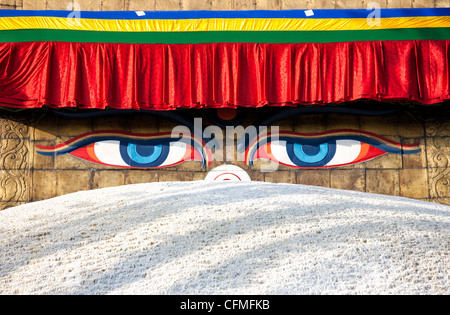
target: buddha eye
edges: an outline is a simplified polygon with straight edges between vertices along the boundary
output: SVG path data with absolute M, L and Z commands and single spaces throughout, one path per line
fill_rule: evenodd
M 252 166 L 254 161 L 262 159 L 271 161 L 294 168 L 326 168 L 350 165 L 364 162 L 389 153 L 398 154 L 414 154 L 420 152 L 418 144 L 410 145 L 402 145 L 400 144 L 369 132 L 350 130 L 338 130 L 329 132 L 316 134 L 303 134 L 287 132 L 281 132 L 275 136 L 270 134 L 259 135 L 248 147 L 246 153 L 246 163 Z
M 124 167 L 147 168 L 158 168 L 172 166 L 189 160 L 191 150 L 188 150 L 187 144 L 174 141 L 165 140 L 164 142 L 157 144 L 136 143 L 125 140 L 120 141 L 112 140 L 106 140 L 93 143 L 84 148 L 75 151 L 70 154 L 82 158 L 87 156 L 84 153 L 88 152 L 89 159 L 85 158 L 86 160 L 112 166 Z
M 193 137 L 187 138 L 174 138 L 170 137 L 170 133 L 141 135 L 117 132 L 95 132 L 82 135 L 57 146 L 51 147 L 38 146 L 38 153 L 42 155 L 55 155 L 70 154 L 77 157 L 94 163 L 116 167 L 135 168 L 160 168 L 174 166 L 187 161 L 200 161 L 203 166 L 210 165 L 210 153 L 202 141 Z

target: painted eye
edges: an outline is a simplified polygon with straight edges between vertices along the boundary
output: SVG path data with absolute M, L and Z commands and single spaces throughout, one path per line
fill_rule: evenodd
M 85 157 L 84 152 L 88 152 L 90 160 L 99 162 L 106 165 L 126 167 L 145 168 L 156 168 L 172 166 L 190 160 L 191 151 L 187 147 L 186 143 L 170 142 L 156 145 L 152 144 L 138 144 L 131 142 L 110 140 L 108 141 L 98 141 L 86 147 L 71 153 L 73 155 L 81 158 Z
M 59 155 L 68 153 L 82 159 L 99 164 L 117 167 L 132 168 L 160 168 L 174 166 L 187 161 L 200 161 L 204 165 L 210 165 L 210 154 L 203 142 L 192 137 L 187 139 L 183 138 L 172 139 L 168 134 L 139 135 L 116 132 L 96 132 L 82 135 L 58 146 L 52 147 L 44 147 L 38 146 L 39 153 L 43 155 Z
M 281 164 L 293 167 L 311 168 L 316 167 L 326 167 L 350 164 L 359 160 L 358 157 L 360 156 L 362 149 L 367 149 L 368 145 L 359 141 L 353 140 L 332 140 L 326 142 L 315 144 L 304 144 L 285 141 L 276 141 L 268 143 L 265 147 L 269 147 L 273 157 Z M 375 156 L 379 156 L 387 153 L 381 151 Z
M 325 168 L 349 165 L 364 162 L 369 160 L 390 153 L 399 154 L 412 154 L 420 152 L 418 144 L 405 146 L 374 134 L 362 131 L 344 130 L 346 131 L 335 131 L 318 134 L 299 134 L 287 132 L 282 132 L 276 136 L 270 135 L 261 135 L 247 148 L 246 155 L 246 161 L 248 165 L 253 165 L 254 161 L 262 159 L 269 160 L 287 166 L 295 168 Z

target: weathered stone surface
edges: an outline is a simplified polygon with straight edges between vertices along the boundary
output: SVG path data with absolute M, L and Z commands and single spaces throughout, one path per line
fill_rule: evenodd
M 423 137 L 425 132 L 424 124 L 419 119 L 419 117 L 415 117 L 413 112 L 411 113 L 405 112 L 398 116 L 398 129 L 400 137 L 410 138 L 414 138 Z
M 402 144 L 408 145 L 409 144 L 414 144 L 419 143 L 419 147 L 422 151 L 420 153 L 407 155 L 402 155 L 403 161 L 403 168 L 426 168 L 427 166 L 427 157 L 426 153 L 425 140 L 421 138 L 410 138 L 408 139 L 404 139 L 402 140 Z
M 428 168 L 428 186 L 431 199 L 432 198 L 445 198 L 450 197 L 450 168 Z
M 373 169 L 385 168 L 386 169 L 394 169 L 401 168 L 402 166 L 402 157 L 401 155 L 393 154 L 388 154 L 381 156 L 369 161 L 362 163 L 363 167 Z
M 358 116 L 350 115 L 331 114 L 326 116 L 326 130 L 328 131 L 344 129 L 351 129 L 358 130 L 360 129 L 359 118 Z
M 294 171 L 278 171 L 280 172 L 265 173 L 265 180 L 266 182 L 279 183 L 286 183 L 295 184 L 296 182 L 296 175 Z
M 63 195 L 79 191 L 87 190 L 91 190 L 91 171 L 65 170 L 60 170 L 56 171 L 57 175 L 57 187 L 56 192 L 57 196 Z
M 396 136 L 399 134 L 399 130 L 398 119 L 397 115 L 393 115 L 385 117 L 363 116 L 359 117 L 360 128 L 361 130 L 374 133 L 380 136 Z
M 254 0 L 255 5 L 255 9 L 260 10 L 277 10 L 281 9 L 280 4 L 282 0 Z
M 318 186 L 326 187 L 330 187 L 330 171 L 328 170 L 302 170 L 297 173 L 297 183 L 300 184 Z
M 293 128 L 295 133 L 318 133 L 326 131 L 326 117 L 323 115 L 311 114 L 306 115 L 301 115 L 296 117 L 295 119 Z
M 426 140 L 426 146 L 427 162 L 429 167 L 450 167 L 450 137 L 428 137 Z
M 101 10 L 104 11 L 120 11 L 125 10 L 124 5 L 125 4 L 123 0 L 101 0 Z M 165 0 L 167 1 L 169 0 Z
M 57 120 L 57 125 L 56 136 L 66 136 L 73 137 L 81 135 L 81 134 L 93 131 L 92 127 L 92 123 L 90 119 L 74 120 L 59 117 Z
M 366 192 L 387 195 L 392 195 L 396 196 L 400 195 L 399 174 L 399 170 L 366 170 Z
M 31 172 L 28 170 L 6 170 L 2 169 L 4 170 L 0 170 L 0 201 L 6 202 L 29 201 L 30 189 L 30 180 Z
M 55 158 L 54 156 L 44 156 L 37 153 L 37 149 L 36 145 L 47 146 L 53 146 L 55 145 L 55 141 L 34 141 L 31 143 L 32 147 L 30 150 L 33 150 L 33 159 L 32 168 L 35 170 L 53 170 L 55 166 L 54 162 Z
M 450 7 L 450 0 L 435 0 L 434 3 L 435 3 L 435 7 L 441 7 L 446 8 Z M 431 6 L 431 3 L 430 4 Z
M 427 175 L 427 169 L 403 169 L 399 171 L 400 177 L 400 190 L 401 196 L 412 198 L 429 198 L 428 186 Z
M 167 171 L 160 171 L 158 174 L 160 183 L 161 182 L 172 181 L 192 181 L 193 179 L 193 173 L 191 172 L 187 172 Z
M 343 170 L 333 169 L 330 173 L 330 184 L 331 188 L 350 190 L 361 191 L 365 191 L 365 177 L 364 170 L 354 169 L 347 170 Z
M 37 201 L 52 198 L 56 196 L 57 180 L 57 176 L 56 171 L 40 170 L 35 170 L 33 173 L 33 179 L 32 200 Z
M 109 187 L 113 187 L 120 186 L 125 184 L 125 176 L 124 172 L 120 171 L 104 170 L 100 170 L 102 171 L 94 171 L 93 173 L 92 184 L 92 189 L 97 189 Z
M 140 170 L 129 170 L 125 172 L 125 184 L 136 184 L 154 182 L 158 182 L 158 172 L 156 171 Z
M 30 155 L 29 153 L 30 143 L 29 139 L 13 138 L 15 139 L 0 139 L 0 169 L 9 169 L 7 170 L 16 169 L 28 169 L 30 161 Z

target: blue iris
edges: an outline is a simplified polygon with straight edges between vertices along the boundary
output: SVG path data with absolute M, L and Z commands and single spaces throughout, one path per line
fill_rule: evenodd
M 324 143 L 319 145 L 313 145 L 301 144 L 295 143 L 293 147 L 294 152 L 297 157 L 302 161 L 306 163 L 316 163 L 321 161 L 326 158 L 326 157 L 328 153 L 328 143 Z
M 157 167 L 164 163 L 167 158 L 170 148 L 170 143 L 159 144 L 155 145 L 151 144 L 140 144 L 122 141 L 120 145 L 120 151 L 122 158 L 129 166 L 136 167 Z
M 322 143 L 308 143 L 288 142 L 286 149 L 289 157 L 294 164 L 300 167 L 321 167 L 326 165 L 334 156 L 336 152 L 336 141 L 332 140 Z
M 137 145 L 130 142 L 127 147 L 127 152 L 130 158 L 135 162 L 141 164 L 148 164 L 153 162 L 157 160 L 160 156 L 162 152 L 162 145 L 154 145 L 156 146 L 148 145 L 149 146 L 141 145 Z

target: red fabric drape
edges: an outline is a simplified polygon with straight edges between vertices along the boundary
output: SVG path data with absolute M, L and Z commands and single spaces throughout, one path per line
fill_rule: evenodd
M 319 44 L 267 44 L 227 43 L 186 45 L 148 44 L 115 44 L 44 42 L 18 43 L 0 43 L 0 106 L 31 108 L 44 106 L 89 108 L 154 109 L 166 110 L 178 108 L 233 107 L 237 106 L 258 107 L 266 105 L 285 106 L 338 103 L 360 99 L 411 101 L 427 104 L 439 103 L 450 98 L 450 41 L 423 41 L 355 42 Z

